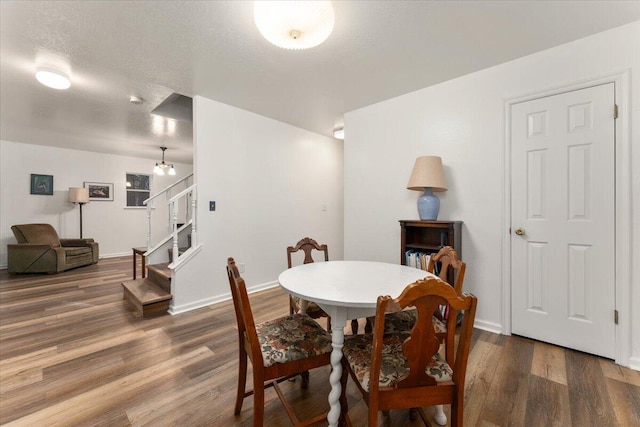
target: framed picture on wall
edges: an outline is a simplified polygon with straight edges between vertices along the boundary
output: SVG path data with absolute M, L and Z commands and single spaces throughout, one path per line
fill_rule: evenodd
M 151 174 L 126 173 L 126 207 L 131 208 L 145 208 L 143 201 L 150 197 L 150 192 Z
M 53 175 L 31 174 L 30 194 L 35 195 L 53 195 Z
M 85 182 L 83 187 L 88 189 L 89 196 L 89 200 L 94 201 L 113 201 L 114 199 L 113 190 L 114 192 L 114 185 L 111 183 Z

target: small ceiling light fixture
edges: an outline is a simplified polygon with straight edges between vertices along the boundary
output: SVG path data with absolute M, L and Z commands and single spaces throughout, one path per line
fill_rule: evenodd
M 340 128 L 336 128 L 333 132 L 334 138 L 341 140 L 344 140 L 344 128 L 342 127 L 338 127 Z
M 53 89 L 62 90 L 70 88 L 71 83 L 68 75 L 58 71 L 46 68 L 38 68 L 35 75 L 37 80 L 42 84 Z
M 254 1 L 254 21 L 261 34 L 271 43 L 281 48 L 298 50 L 315 47 L 324 42 L 330 35 L 334 27 L 335 15 L 331 1 Z
M 165 152 L 167 148 L 168 147 L 159 147 L 162 151 L 162 159 L 161 163 L 156 162 L 156 164 L 153 170 L 154 173 L 161 176 L 166 174 L 165 173 L 165 169 L 169 168 L 168 172 L 168 175 L 176 175 L 176 172 L 173 164 L 169 164 L 165 163 Z
M 130 103 L 137 105 L 139 105 L 143 104 L 144 100 L 143 98 L 136 96 L 130 96 Z

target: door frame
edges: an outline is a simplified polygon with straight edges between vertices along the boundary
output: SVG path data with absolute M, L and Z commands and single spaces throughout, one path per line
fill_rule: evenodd
M 631 145 L 630 112 L 630 69 L 618 73 L 576 82 L 529 93 L 504 100 L 504 119 L 505 131 L 502 160 L 504 173 L 503 179 L 502 264 L 502 334 L 511 335 L 511 322 L 512 318 L 511 305 L 511 236 L 510 232 L 511 220 L 511 105 L 519 103 L 608 83 L 614 83 L 615 102 L 618 107 L 618 117 L 615 121 L 615 231 L 615 269 L 614 273 L 615 299 L 615 308 L 618 312 L 618 323 L 615 328 L 616 332 L 615 343 L 615 363 L 626 366 L 630 366 L 631 332 L 631 227 L 632 218 L 631 203 Z

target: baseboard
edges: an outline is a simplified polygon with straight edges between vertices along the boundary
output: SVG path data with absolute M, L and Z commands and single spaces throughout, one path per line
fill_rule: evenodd
M 101 254 L 99 255 L 99 259 L 115 258 L 117 257 L 130 256 L 132 255 L 132 251 L 128 251 L 126 252 L 119 253 L 105 254 Z
M 192 302 L 193 303 L 184 304 L 177 306 L 172 303 L 169 308 L 168 313 L 172 315 L 180 314 L 215 304 L 226 301 L 232 298 L 230 294 L 221 295 Z
M 633 357 L 629 358 L 629 368 L 638 371 L 640 371 L 640 357 Z
M 500 324 L 492 322 L 486 321 L 476 318 L 474 324 L 474 328 L 498 334 L 502 334 L 502 327 Z
M 183 304 L 179 306 L 171 305 L 168 311 L 171 315 L 175 315 L 212 305 L 222 302 L 227 301 L 231 299 L 231 292 L 227 293 L 186 304 Z M 249 294 L 275 287 L 279 285 L 277 281 L 273 281 L 251 287 L 246 290 Z
M 276 287 L 279 286 L 279 285 L 278 281 L 271 281 L 273 282 L 268 282 L 254 286 L 247 288 L 247 291 L 249 294 Z

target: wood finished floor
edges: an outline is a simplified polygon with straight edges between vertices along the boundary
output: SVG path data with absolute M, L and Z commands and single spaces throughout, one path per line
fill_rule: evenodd
M 132 278 L 131 257 L 100 260 L 99 264 L 55 275 L 8 275 L 5 269 L 0 271 L 0 424 L 14 426 L 252 426 L 252 398 L 246 399 L 240 417 L 233 416 L 237 369 L 237 337 L 232 303 L 226 302 L 175 316 L 166 315 L 144 320 L 137 318 L 123 300 L 120 282 Z M 465 425 L 473 426 L 640 426 L 640 373 L 616 365 L 608 360 L 514 336 L 507 337 L 476 330 L 470 355 L 465 404 Z M 307 391 L 299 389 L 299 382 L 284 382 L 284 390 L 301 418 L 328 410 L 328 368 L 312 371 L 310 387 Z M 250 295 L 257 321 L 283 315 L 287 313 L 287 297 L 279 288 Z M 290 426 L 289 422 L 273 390 L 266 392 L 266 426 Z M 366 408 L 351 381 L 348 387 L 351 420 L 356 427 L 364 425 Z M 381 426 L 420 426 L 420 421 L 410 422 L 407 411 L 392 411 L 389 419 L 381 418 Z

